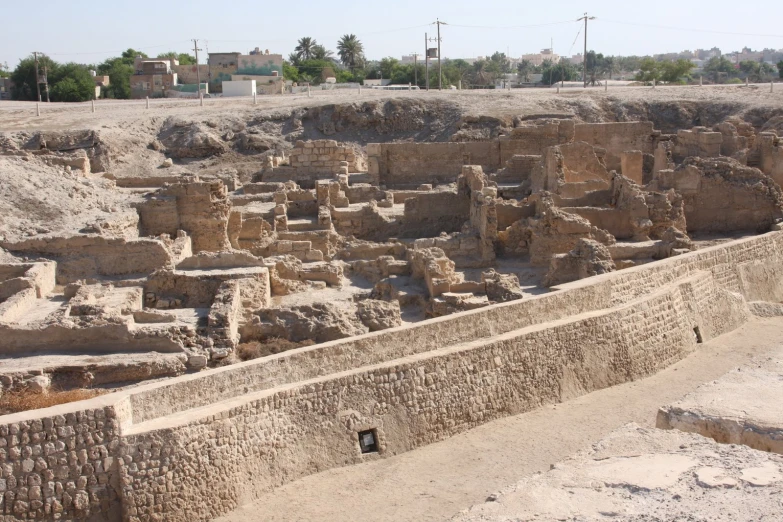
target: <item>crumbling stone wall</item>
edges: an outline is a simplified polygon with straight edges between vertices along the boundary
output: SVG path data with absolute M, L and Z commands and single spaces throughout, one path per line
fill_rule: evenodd
M 158 269 L 172 266 L 179 260 L 181 255 L 190 253 L 190 239 L 184 236 L 178 240 L 146 239 L 127 240 L 119 238 L 108 238 L 92 235 L 69 237 L 36 238 L 17 243 L 4 243 L 3 247 L 12 252 L 43 256 L 55 259 L 57 263 L 56 277 L 58 284 L 66 284 L 97 275 L 106 276 L 115 276 L 136 274 L 143 275 L 149 274 Z
M 674 171 L 661 171 L 654 183 L 660 190 L 674 189 L 683 196 L 688 233 L 709 233 L 743 231 L 767 231 L 774 222 L 783 216 L 783 193 L 773 179 L 754 168 L 744 166 L 736 160 L 722 157 L 709 159 L 689 158 Z
M 673 152 L 675 161 L 679 163 L 688 157 L 697 157 L 708 158 L 720 156 L 723 142 L 723 134 L 711 130 L 704 127 L 696 127 L 691 130 L 682 130 L 678 131 Z
M 660 133 L 654 130 L 652 122 L 617 122 L 615 123 L 588 123 L 575 125 L 574 136 L 574 141 L 583 141 L 606 150 L 606 166 L 608 170 L 621 171 L 621 156 L 623 152 L 630 150 L 638 150 L 645 154 L 652 154 L 658 137 Z
M 214 182 L 195 182 L 170 185 L 160 190 L 149 200 L 139 206 L 140 224 L 145 235 L 153 235 L 168 234 L 175 237 L 178 230 L 185 230 L 192 238 L 192 247 L 194 252 L 209 251 L 215 252 L 229 249 L 228 226 L 231 207 L 226 188 L 222 181 Z

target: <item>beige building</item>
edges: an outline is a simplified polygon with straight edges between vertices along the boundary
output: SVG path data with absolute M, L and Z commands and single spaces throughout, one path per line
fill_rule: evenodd
M 559 62 L 561 58 L 560 56 L 554 53 L 552 49 L 543 49 L 541 52 L 533 54 L 526 54 L 521 57 L 521 60 L 526 60 L 532 63 L 533 65 L 538 66 L 542 65 L 545 60 L 550 60 L 555 63 Z

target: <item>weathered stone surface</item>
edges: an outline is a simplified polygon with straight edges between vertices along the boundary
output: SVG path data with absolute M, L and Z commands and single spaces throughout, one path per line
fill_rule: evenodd
M 306 305 L 283 309 L 276 308 L 259 310 L 243 331 L 243 338 L 256 339 L 280 338 L 295 342 L 311 340 L 321 343 L 362 334 L 368 331 L 355 314 L 328 303 Z
M 383 330 L 396 327 L 401 325 L 401 315 L 399 302 L 395 301 L 363 300 L 358 303 L 358 315 L 363 324 L 369 328 L 371 332 Z

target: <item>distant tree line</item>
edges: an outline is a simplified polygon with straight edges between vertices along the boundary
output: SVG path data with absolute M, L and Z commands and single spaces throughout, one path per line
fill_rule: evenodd
M 499 79 L 515 74 L 520 83 L 530 83 L 534 75 L 541 75 L 540 84 L 551 85 L 563 81 L 581 81 L 586 67 L 587 83 L 593 85 L 607 79 L 620 77 L 646 83 L 659 82 L 674 84 L 692 82 L 695 63 L 679 54 L 648 56 L 607 56 L 590 50 L 585 57 L 585 64 L 574 65 L 568 59 L 555 62 L 546 59 L 538 66 L 524 59 L 514 67 L 505 53 L 497 52 L 488 57 L 471 62 L 461 59 L 444 59 L 442 63 L 442 86 L 461 85 L 465 88 L 493 88 Z M 426 86 L 428 77 L 431 88 L 439 86 L 437 60 L 431 60 L 429 72 L 425 70 L 424 57 L 416 64 L 404 64 L 392 57 L 369 61 L 365 55 L 363 43 L 353 34 L 346 34 L 336 42 L 337 54 L 310 37 L 302 37 L 283 65 L 283 73 L 286 80 L 318 84 L 333 76 L 338 83 L 361 82 L 367 79 L 388 79 L 395 84 Z M 130 77 L 135 73 L 134 62 L 137 57 L 150 58 L 146 53 L 129 48 L 119 56 L 109 58 L 98 64 L 59 63 L 44 55 L 39 55 L 39 71 L 47 74 L 50 100 L 55 101 L 86 101 L 95 97 L 95 84 L 90 71 L 109 78 L 111 83 L 100 92 L 103 98 L 130 99 Z M 709 58 L 702 70 L 704 80 L 717 83 L 738 83 L 746 78 L 752 81 L 768 81 L 777 76 L 783 80 L 783 59 L 775 66 L 763 61 L 743 61 L 737 64 L 723 56 Z M 10 77 L 13 82 L 11 95 L 14 100 L 37 100 L 34 56 L 21 60 L 13 71 L 9 71 L 7 65 L 0 67 L 0 77 Z M 192 55 L 170 51 L 158 54 L 156 58 L 176 58 L 182 66 L 197 63 Z
M 95 96 L 95 82 L 90 71 L 94 71 L 101 76 L 109 76 L 110 84 L 102 92 L 102 97 L 121 99 L 130 99 L 130 78 L 135 72 L 134 62 L 137 55 L 146 59 L 150 57 L 144 53 L 131 48 L 122 53 L 119 57 L 110 58 L 99 64 L 58 63 L 46 55 L 39 55 L 39 74 L 46 72 L 50 99 L 54 102 L 78 102 L 92 100 Z M 12 99 L 24 101 L 37 101 L 35 66 L 35 58 L 31 55 L 21 61 L 9 75 L 13 83 L 11 94 Z M 159 54 L 156 58 L 177 58 L 182 65 L 196 64 L 195 58 L 189 54 L 172 52 Z M 44 85 L 41 85 L 42 98 L 45 98 Z

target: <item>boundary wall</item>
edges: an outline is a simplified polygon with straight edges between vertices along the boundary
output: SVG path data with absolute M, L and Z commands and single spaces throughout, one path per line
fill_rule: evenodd
M 635 268 L 570 283 L 549 294 L 454 315 L 396 329 L 300 349 L 263 359 L 156 383 L 78 403 L 0 417 L 0 505 L 7 520 L 87 519 L 95 521 L 210 520 L 253 498 L 255 493 L 325 469 L 392 455 L 435 442 L 499 417 L 516 414 L 654 373 L 691 353 L 699 343 L 733 330 L 750 318 L 745 300 L 783 301 L 783 233 L 772 232 Z M 380 452 L 364 455 L 359 451 L 358 432 L 374 430 Z

